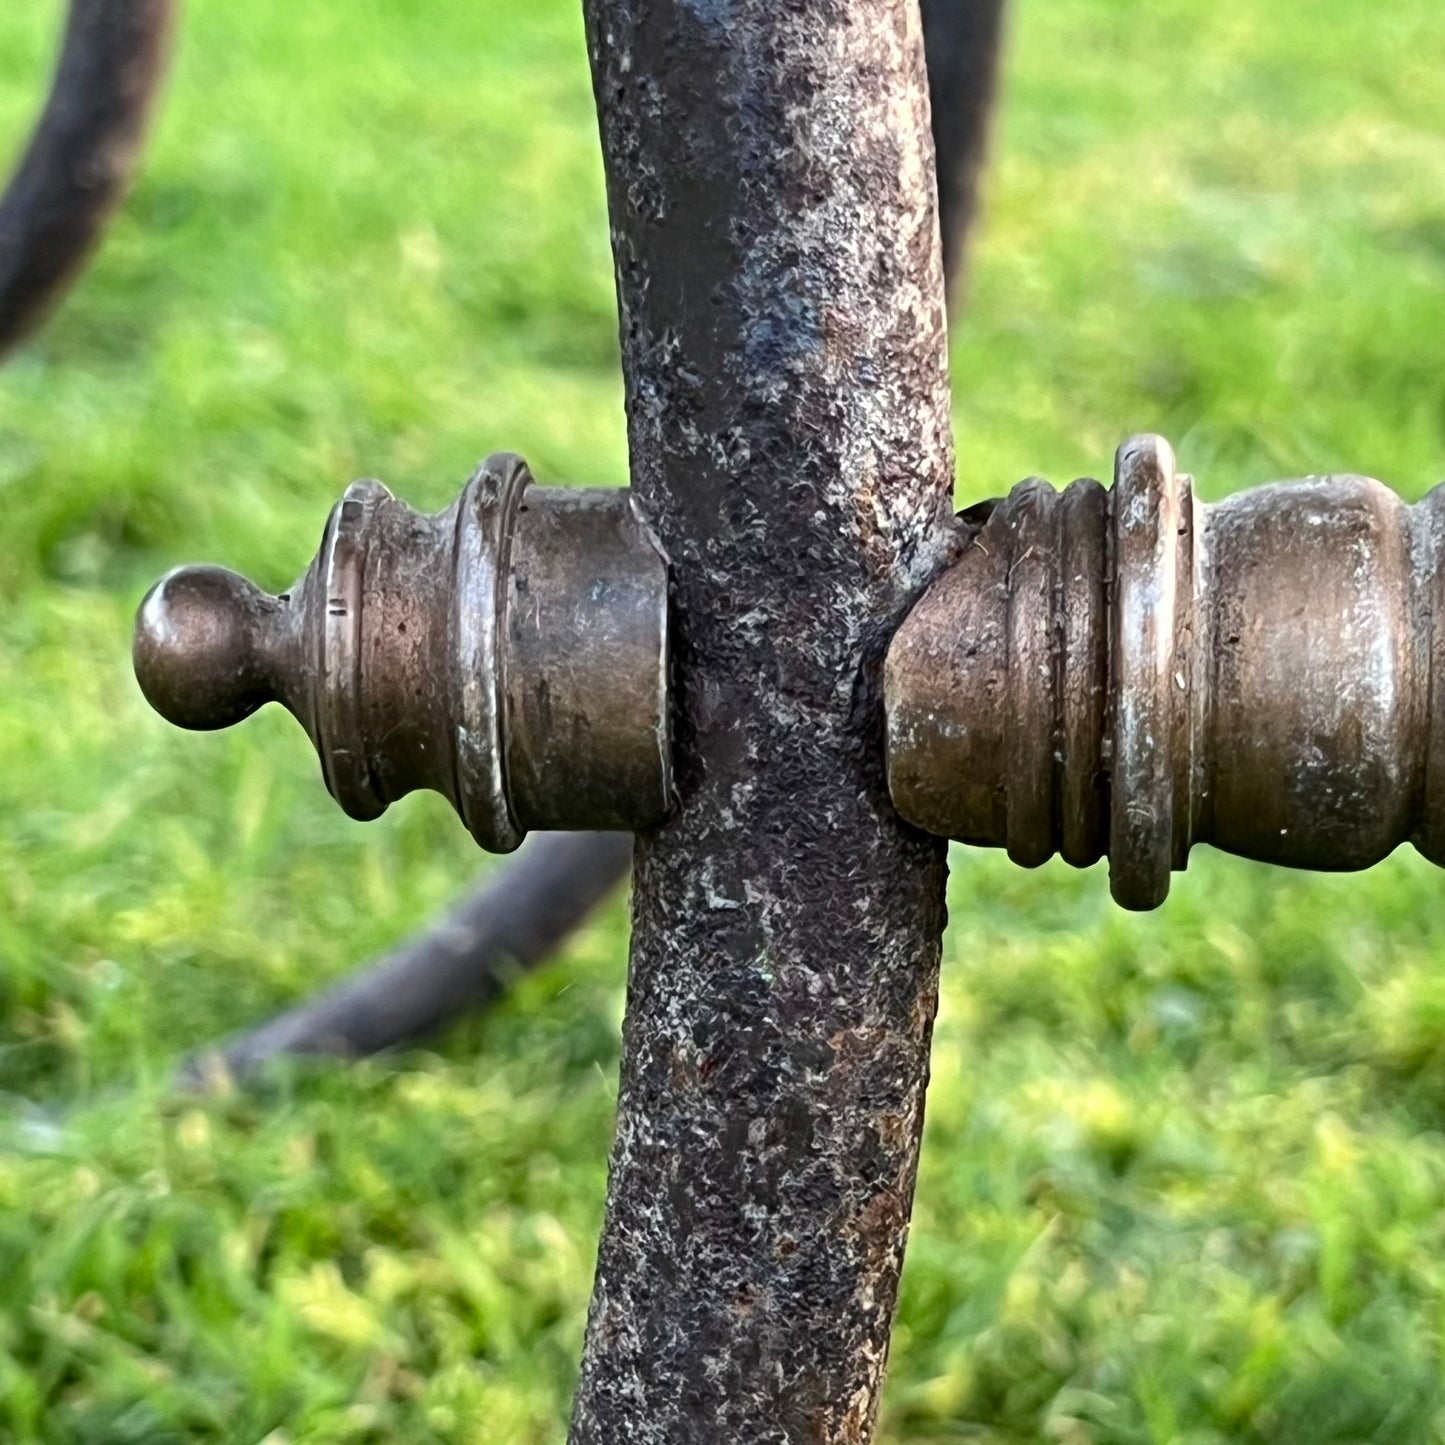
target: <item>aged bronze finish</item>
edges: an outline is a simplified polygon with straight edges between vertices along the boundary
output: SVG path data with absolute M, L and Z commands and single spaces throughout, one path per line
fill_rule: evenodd
M 1119 449 L 1113 491 L 1085 479 L 1058 493 L 1040 480 L 1025 481 L 989 512 L 967 553 L 930 587 L 893 638 L 885 674 L 889 784 L 896 806 L 914 825 L 973 844 L 1004 847 L 1021 865 L 1038 865 L 1056 852 L 1080 868 L 1108 855 L 1115 900 L 1135 910 L 1159 905 L 1196 842 L 1271 863 L 1324 871 L 1370 867 L 1407 839 L 1437 865 L 1445 860 L 1445 487 L 1410 507 L 1375 480 L 1354 476 L 1312 478 L 1245 491 L 1214 506 L 1198 502 L 1164 439 L 1145 435 Z
M 183 567 L 157 582 L 140 606 L 134 640 L 135 671 L 146 698 L 168 721 L 194 730 L 227 727 L 274 699 L 301 722 L 319 753 L 326 786 L 349 815 L 370 820 L 407 792 L 427 787 L 447 796 L 480 846 L 499 853 L 515 849 L 528 829 L 638 829 L 663 817 L 670 799 L 670 747 L 667 698 L 667 564 L 626 490 L 537 488 L 520 458 L 498 454 L 484 463 L 452 507 L 432 517 L 416 513 L 374 480 L 352 484 L 330 515 L 316 561 L 290 592 L 270 597 L 235 573 L 212 567 Z

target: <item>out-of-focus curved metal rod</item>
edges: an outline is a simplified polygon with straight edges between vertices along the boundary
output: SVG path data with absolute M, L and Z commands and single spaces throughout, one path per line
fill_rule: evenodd
M 0 357 L 40 323 L 78 273 L 128 186 L 163 72 L 178 0 L 72 0 L 61 53 L 45 109 L 15 174 L 0 201 Z
M 978 207 L 980 185 L 985 163 L 1003 39 L 1005 0 L 922 0 L 922 16 L 936 158 L 944 272 L 951 301 L 964 288 L 968 244 Z
M 631 834 L 546 832 L 532 834 L 517 853 L 441 921 L 317 995 L 250 1030 L 196 1052 L 182 1063 L 174 1081 L 182 1091 L 223 1079 L 244 1083 L 278 1055 L 323 1055 L 361 1057 L 427 1037 L 463 1015 L 484 1009 L 504 995 L 515 978 L 549 959 L 616 888 L 629 869 L 633 847 Z

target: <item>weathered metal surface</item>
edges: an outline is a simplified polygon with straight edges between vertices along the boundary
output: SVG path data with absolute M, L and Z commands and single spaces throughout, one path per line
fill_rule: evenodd
M 912 1197 L 943 916 L 943 844 L 903 825 L 889 803 L 883 771 L 882 660 L 888 638 L 914 596 L 950 554 L 952 474 L 941 271 L 918 7 L 915 1 L 589 0 L 586 13 L 613 222 L 633 484 L 673 563 L 678 808 L 638 844 L 624 1058 L 606 1220 L 571 1439 L 579 1445 L 867 1441 L 872 1435 Z
M 59 64 L 42 117 L 14 176 L 0 201 L 0 355 L 36 326 L 80 268 L 129 182 L 163 70 L 174 13 L 174 0 L 72 0 Z
M 351 817 L 371 819 L 407 792 L 426 787 L 446 795 L 480 845 L 493 851 L 513 850 L 529 828 L 632 829 L 659 821 L 670 798 L 667 564 L 626 491 L 537 488 L 520 459 L 500 454 L 485 463 L 452 507 L 431 517 L 417 514 L 373 480 L 354 483 L 330 515 L 317 561 L 289 592 L 274 598 L 222 568 L 188 567 L 169 574 L 146 595 L 137 619 L 134 649 L 137 678 L 151 705 L 176 725 L 203 730 L 229 726 L 272 699 L 287 706 L 313 739 L 328 788 Z
M 1087 479 L 1060 493 L 1031 480 L 994 508 L 964 557 L 929 589 L 898 632 L 889 653 L 886 681 L 889 783 L 899 811 L 923 828 L 974 844 L 1004 847 L 1020 863 L 1035 864 L 1058 852 L 1078 867 L 1109 854 L 1113 895 L 1127 908 L 1155 907 L 1197 842 L 1259 860 L 1327 871 L 1369 867 L 1407 839 L 1438 864 L 1445 860 L 1445 488 L 1408 507 L 1378 482 L 1355 476 L 1315 478 L 1245 491 L 1213 507 L 1199 503 L 1162 438 L 1141 437 L 1120 449 L 1112 494 Z

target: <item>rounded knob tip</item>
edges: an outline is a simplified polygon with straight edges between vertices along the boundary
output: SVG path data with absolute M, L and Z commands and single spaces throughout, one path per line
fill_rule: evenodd
M 150 588 L 138 611 L 133 640 L 133 662 L 138 683 L 149 704 L 172 724 L 192 730 L 215 730 L 237 723 L 276 695 L 266 661 L 271 632 L 283 605 L 234 572 L 212 566 L 191 566 L 174 570 Z

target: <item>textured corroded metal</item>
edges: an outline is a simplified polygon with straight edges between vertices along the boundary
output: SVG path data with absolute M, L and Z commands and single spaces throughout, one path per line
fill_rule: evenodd
M 1109 856 L 1113 895 L 1127 908 L 1160 904 L 1196 842 L 1277 864 L 1327 870 L 1368 868 L 1406 840 L 1439 864 L 1445 857 L 1445 488 L 1410 507 L 1377 481 L 1357 476 L 1312 478 L 1244 491 L 1215 506 L 1200 503 L 1162 438 L 1140 436 L 1120 449 L 1112 493 L 1086 479 L 1061 492 L 1029 480 L 993 508 L 967 552 L 921 599 L 893 640 L 886 669 L 889 783 L 896 805 L 914 824 L 968 843 L 1004 847 L 1020 864 L 1036 865 L 1057 852 L 1078 867 Z
M 147 698 L 172 723 L 199 730 L 228 726 L 273 699 L 300 720 L 318 751 L 327 787 L 349 815 L 369 820 L 409 791 L 428 787 L 446 796 L 484 849 L 510 852 L 529 829 L 632 829 L 658 822 L 671 794 L 667 685 L 667 565 L 626 491 L 534 487 L 520 459 L 499 454 L 483 465 L 451 508 L 430 517 L 416 513 L 374 480 L 353 483 L 330 515 L 316 562 L 289 592 L 273 598 L 232 572 L 210 567 L 182 567 L 157 583 L 141 604 L 133 646 L 137 677 Z
M 903 824 L 889 803 L 883 769 L 882 662 L 888 636 L 953 546 L 949 404 L 935 186 L 917 0 L 745 0 L 724 4 L 587 0 L 588 35 L 602 131 L 619 293 L 633 483 L 674 564 L 678 809 L 638 842 L 628 1004 L 607 1213 L 571 1439 L 578 1445 L 678 1445 L 699 1441 L 860 1445 L 872 1436 L 913 1192 L 944 909 L 942 844 Z

